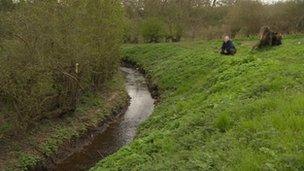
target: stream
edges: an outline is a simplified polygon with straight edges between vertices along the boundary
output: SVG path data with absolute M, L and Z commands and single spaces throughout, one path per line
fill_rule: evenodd
M 55 167 L 48 170 L 63 171 L 70 171 L 68 170 L 78 171 L 87 170 L 93 166 L 99 161 L 104 158 L 116 152 L 122 147 L 127 144 L 131 142 L 136 135 L 136 131 L 138 127 L 143 121 L 149 117 L 152 112 L 154 108 L 154 100 L 149 92 L 147 84 L 145 79 L 143 75 L 136 70 L 131 68 L 121 67 L 121 71 L 124 73 L 126 82 L 126 89 L 130 97 L 131 97 L 130 104 L 125 114 L 121 115 L 111 123 L 109 124 L 107 128 L 94 137 L 90 142 L 67 158 L 54 166 Z

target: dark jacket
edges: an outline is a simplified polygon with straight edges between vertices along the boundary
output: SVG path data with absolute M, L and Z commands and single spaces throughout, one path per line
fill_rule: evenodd
M 225 51 L 225 49 L 227 53 L 230 54 L 234 54 L 236 51 L 236 49 L 232 41 L 230 40 L 226 42 L 223 42 L 221 49 L 222 53 L 226 52 Z

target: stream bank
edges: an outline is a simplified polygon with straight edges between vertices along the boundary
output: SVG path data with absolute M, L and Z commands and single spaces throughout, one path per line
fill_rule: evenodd
M 0 170 L 46 170 L 46 166 L 54 164 L 64 156 L 66 156 L 70 154 L 81 144 L 87 143 L 89 138 L 104 125 L 117 116 L 123 114 L 126 110 L 129 104 L 129 98 L 127 93 L 125 90 L 123 74 L 119 72 L 113 79 L 108 81 L 103 87 L 98 94 L 95 95 L 91 94 L 85 95 L 80 104 L 74 113 L 70 113 L 58 118 L 43 120 L 32 129 L 21 134 L 16 137 L 12 137 L 9 139 L 0 140 Z
M 143 74 L 133 68 L 127 67 L 121 67 L 121 71 L 124 73 L 126 82 L 126 89 L 129 95 L 130 99 L 130 104 L 127 110 L 124 114 L 120 115 L 114 119 L 104 126 L 97 130 L 93 137 L 88 139 L 88 143 L 83 143 L 82 146 L 78 146 L 73 153 L 62 160 L 57 162 L 55 165 L 49 165 L 48 170 L 62 171 L 71 170 L 77 171 L 86 170 L 95 165 L 98 161 L 115 152 L 125 145 L 131 142 L 136 135 L 136 131 L 139 125 L 150 116 L 154 108 L 154 99 L 149 91 L 147 82 Z

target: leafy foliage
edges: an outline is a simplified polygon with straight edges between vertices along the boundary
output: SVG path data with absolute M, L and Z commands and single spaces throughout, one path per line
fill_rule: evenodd
M 128 96 L 125 90 L 124 79 L 122 73 L 118 72 L 109 80 L 105 82 L 101 91 L 97 93 L 87 92 L 81 96 L 80 102 L 75 111 L 60 118 L 44 120 L 39 123 L 32 129 L 23 132 L 18 135 L 18 140 L 16 137 L 12 137 L 0 140 L 1 145 L 0 148 L 0 170 L 26 170 L 31 169 L 39 163 L 45 162 L 50 157 L 54 157 L 54 154 L 58 154 L 59 150 L 66 147 L 69 144 L 75 140 L 84 136 L 94 128 L 98 127 L 100 123 L 107 118 L 112 117 L 113 112 L 120 112 L 122 108 L 128 106 Z M 0 131 L 5 131 L 7 126 L 1 124 Z
M 0 103 L 6 111 L 5 116 L 14 123 L 15 128 L 24 128 L 44 118 L 54 118 L 70 112 L 74 111 L 82 94 L 89 91 L 95 91 L 101 88 L 104 82 L 111 78 L 116 71 L 119 64 L 120 56 L 121 29 L 120 24 L 122 17 L 121 5 L 119 1 L 95 0 L 91 0 L 79 1 L 75 0 L 57 1 L 54 0 L 50 1 L 22 1 L 16 4 L 13 11 L 5 13 L 1 16 L 1 23 L 2 27 L 0 45 L 2 52 L 0 58 Z
M 38 161 L 38 160 L 35 156 L 29 155 L 22 153 L 20 155 L 20 165 L 19 167 L 23 170 L 27 170 L 31 167 L 35 165 Z
M 157 19 L 158 18 L 151 18 L 147 20 L 142 24 L 142 34 L 145 41 L 145 42 L 150 43 L 159 43 L 164 36 L 164 27 L 162 21 Z
M 13 9 L 14 5 L 13 1 L 11 0 L 0 0 L 0 12 L 5 11 L 9 11 Z

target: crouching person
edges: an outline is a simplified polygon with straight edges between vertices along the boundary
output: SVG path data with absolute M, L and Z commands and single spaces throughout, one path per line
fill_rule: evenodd
M 226 35 L 224 38 L 224 41 L 222 45 L 220 53 L 224 55 L 234 55 L 237 51 L 232 41 L 229 36 Z
M 272 31 L 268 26 L 265 26 L 261 28 L 260 35 L 260 41 L 252 48 L 255 49 L 261 49 L 265 47 L 272 46 L 278 46 L 282 44 L 282 34 L 277 32 Z

